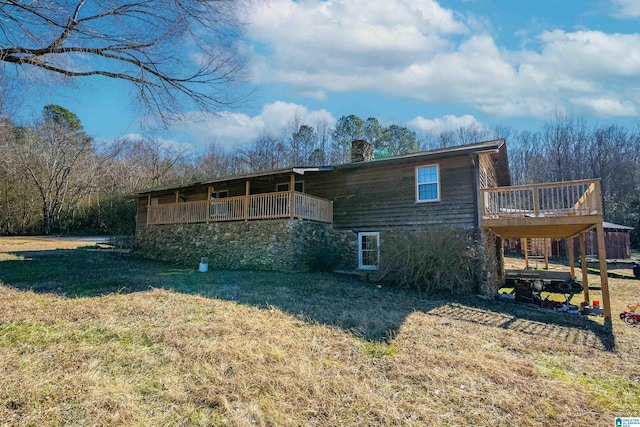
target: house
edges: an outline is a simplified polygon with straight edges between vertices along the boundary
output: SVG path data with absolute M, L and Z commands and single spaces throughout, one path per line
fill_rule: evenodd
M 505 140 L 501 139 L 479 143 L 420 152 L 390 158 L 373 159 L 373 146 L 365 141 L 353 141 L 351 163 L 333 166 L 289 168 L 234 176 L 182 185 L 143 190 L 138 193 L 138 210 L 136 232 L 136 249 L 144 255 L 161 259 L 195 264 L 206 255 L 214 268 L 241 268 L 289 271 L 304 270 L 317 258 L 331 252 L 331 266 L 337 271 L 375 271 L 385 250 L 384 231 L 392 229 L 411 230 L 453 227 L 467 231 L 479 245 L 478 278 L 482 281 L 481 290 L 490 294 L 502 279 L 501 237 L 572 237 L 603 223 L 599 179 L 540 185 L 511 187 Z

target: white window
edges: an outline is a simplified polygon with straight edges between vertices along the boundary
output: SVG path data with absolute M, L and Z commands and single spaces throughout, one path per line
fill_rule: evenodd
M 228 201 L 219 200 L 210 204 L 210 218 L 225 218 L 228 216 L 229 206 Z M 212 192 L 211 195 L 211 200 L 215 200 L 227 198 L 230 196 L 228 190 L 220 190 L 222 191 Z
M 153 206 L 157 206 L 159 203 L 158 198 L 151 198 L 150 203 Z
M 431 165 L 419 167 L 416 168 L 416 202 L 440 201 L 440 190 L 439 167 L 436 163 L 436 165 Z
M 289 191 L 290 185 L 289 181 L 285 183 L 281 183 L 276 185 L 276 192 L 284 192 Z M 302 181 L 296 181 L 295 184 L 295 191 L 303 193 L 304 191 L 304 182 Z
M 229 193 L 228 190 L 221 190 L 223 191 L 212 192 L 211 195 L 211 200 L 219 199 L 221 198 L 225 198 L 229 197 Z
M 379 232 L 360 232 L 358 235 L 358 253 L 359 269 L 370 270 L 374 270 L 378 268 L 380 252 L 379 237 Z

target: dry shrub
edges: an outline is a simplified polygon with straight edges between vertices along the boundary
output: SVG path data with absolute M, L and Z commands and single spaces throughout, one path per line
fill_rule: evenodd
M 388 284 L 415 289 L 427 293 L 446 290 L 451 291 L 468 291 L 473 288 L 476 251 L 474 241 L 468 233 L 461 229 L 449 228 L 434 228 L 413 230 L 401 229 L 394 229 L 383 232 L 380 261 L 380 280 Z

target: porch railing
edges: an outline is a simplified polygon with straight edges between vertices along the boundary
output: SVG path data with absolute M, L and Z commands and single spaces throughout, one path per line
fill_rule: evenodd
M 147 225 L 168 224 L 218 222 L 223 221 L 252 220 L 290 218 L 297 218 L 329 223 L 333 221 L 332 205 L 330 201 L 298 192 L 278 192 L 244 196 L 231 197 L 220 199 L 156 205 L 149 206 L 147 214 Z
M 481 189 L 482 219 L 494 219 L 516 217 L 550 217 L 596 215 L 602 215 L 602 202 L 600 184 L 600 179 L 590 179 L 555 183 L 489 188 Z

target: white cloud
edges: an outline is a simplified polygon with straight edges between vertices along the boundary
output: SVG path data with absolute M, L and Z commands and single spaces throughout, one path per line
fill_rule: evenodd
M 624 19 L 635 18 L 640 18 L 640 2 L 637 0 L 612 0 L 612 4 L 614 8 L 614 16 Z
M 407 126 L 426 133 L 440 134 L 441 132 L 455 130 L 462 128 L 474 128 L 485 132 L 488 129 L 474 117 L 471 115 L 456 116 L 452 115 L 446 115 L 442 117 L 433 119 L 427 119 L 419 116 L 407 122 Z
M 255 66 L 253 74 L 255 83 L 285 83 L 294 86 L 301 94 L 323 100 L 333 92 L 346 93 L 370 92 L 397 97 L 405 97 L 432 103 L 466 105 L 497 116 L 531 116 L 546 118 L 559 111 L 575 114 L 594 113 L 611 116 L 626 115 L 636 110 L 640 97 L 636 82 L 640 79 L 640 34 L 610 34 L 598 31 L 547 31 L 528 41 L 527 48 L 508 50 L 501 46 L 477 24 L 478 20 L 442 7 L 434 0 L 390 0 L 382 1 L 360 0 L 274 0 L 253 9 L 249 19 L 249 38 L 254 42 Z M 615 0 L 633 14 L 635 1 Z
M 632 102 L 627 100 L 622 100 L 611 98 L 604 98 L 584 98 L 572 99 L 571 102 L 572 103 L 590 111 L 593 115 L 601 117 L 622 116 L 636 116 L 638 112 L 636 105 Z
M 122 136 L 121 138 L 135 141 L 139 141 L 145 139 L 153 139 L 154 142 L 162 147 L 181 153 L 190 154 L 194 152 L 195 148 L 193 144 L 172 139 L 149 137 L 147 137 L 137 133 L 130 133 Z
M 182 119 L 174 125 L 173 129 L 188 134 L 196 141 L 201 144 L 215 143 L 224 148 L 233 148 L 251 141 L 264 133 L 279 135 L 296 121 L 315 127 L 319 124 L 325 123 L 329 126 L 333 126 L 337 120 L 325 109 L 309 111 L 305 106 L 297 104 L 277 101 L 271 104 L 266 104 L 259 115 L 251 117 L 245 114 L 225 112 L 216 114 L 201 112 L 193 112 L 185 113 Z

